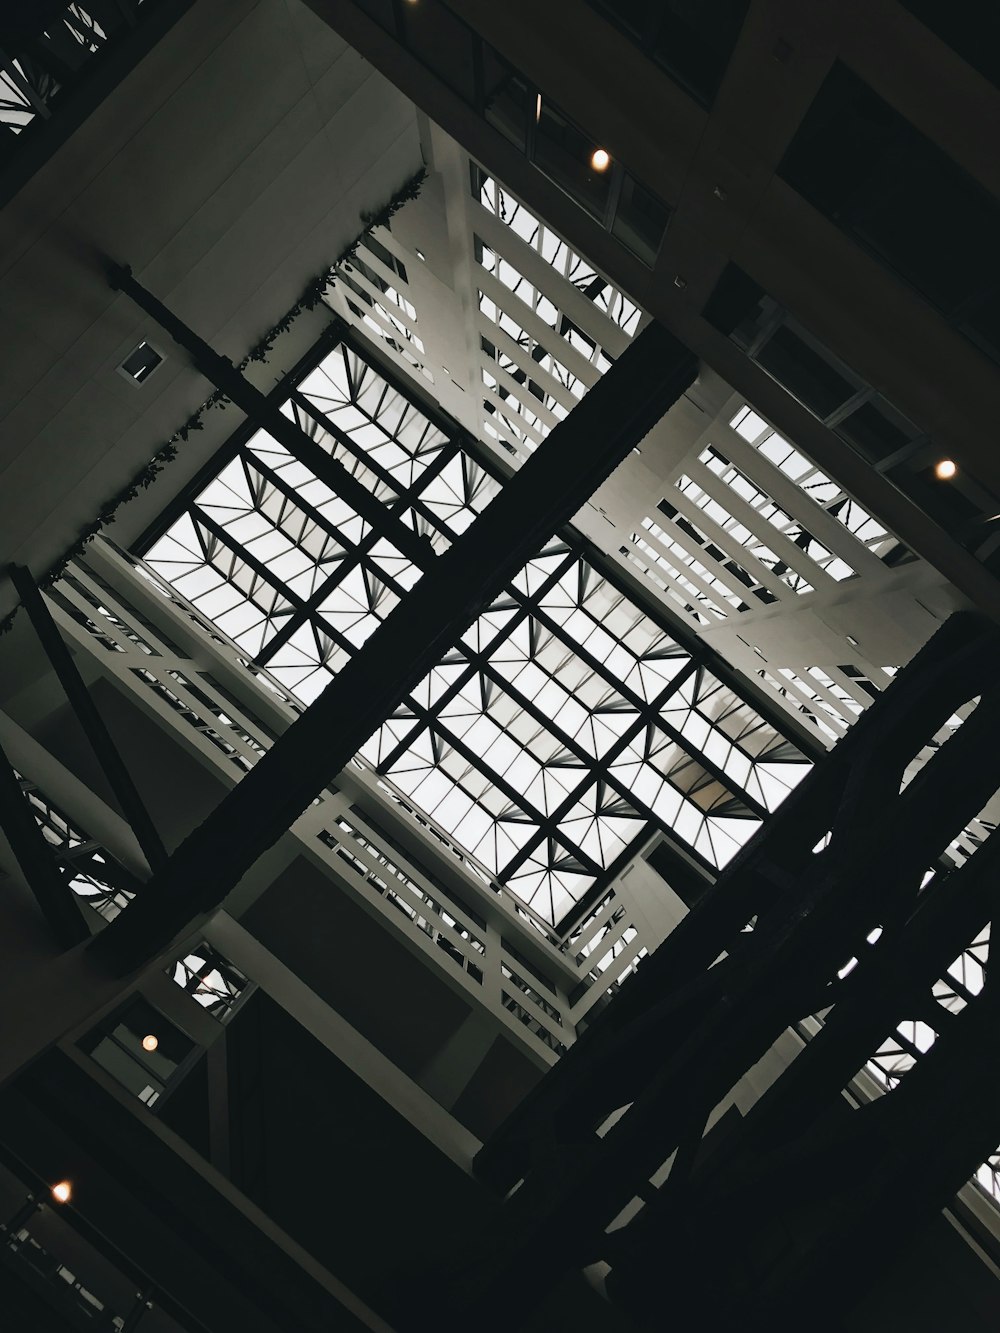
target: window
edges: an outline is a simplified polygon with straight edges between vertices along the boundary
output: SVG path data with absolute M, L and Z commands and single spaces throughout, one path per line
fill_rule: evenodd
M 541 922 L 555 926 L 605 883 L 639 840 L 656 828 L 689 846 L 707 867 L 722 867 L 808 770 L 808 761 L 773 725 L 703 664 L 698 653 L 655 622 L 594 563 L 571 536 L 558 535 L 546 543 L 361 749 L 359 757 L 480 868 L 487 881 L 509 888 Z M 500 485 L 465 447 L 459 432 L 416 407 L 353 340 L 328 353 L 292 390 L 285 408 L 320 447 L 345 461 L 386 510 L 385 532 L 354 512 L 313 468 L 260 432 L 245 443 L 148 552 L 147 561 L 303 702 L 311 701 L 421 574 L 399 551 L 387 536 L 391 516 L 405 521 L 435 549 L 444 549 L 468 526 Z
M 475 259 L 495 282 L 480 279 L 481 346 L 488 359 L 481 367 L 482 381 L 490 392 L 484 401 L 484 432 L 520 459 L 532 451 L 554 425 L 565 416 L 614 359 L 609 346 L 619 351 L 637 330 L 644 312 L 491 177 L 473 166 L 472 195 L 492 217 L 503 224 L 506 234 L 491 228 L 491 243 L 475 236 Z M 541 275 L 535 254 L 545 263 Z
M 119 367 L 119 371 L 124 377 L 137 386 L 142 385 L 162 362 L 164 357 L 147 342 L 143 341 L 126 357 Z
M 105 1020 L 79 1043 L 81 1048 L 122 1086 L 150 1108 L 158 1102 L 181 1065 L 198 1050 L 192 1041 L 141 997 L 134 997 L 117 1015 Z
M 705 318 L 734 341 L 754 361 L 962 545 L 990 567 L 1000 559 L 1000 529 L 993 517 L 1000 512 L 1000 499 L 960 465 L 956 477 L 943 482 L 932 470 L 943 453 L 924 432 L 796 321 L 741 269 L 728 265 L 705 307 Z M 879 549 L 880 559 L 897 564 L 910 555 L 898 544 Z M 846 498 L 825 506 L 829 511 L 859 517 L 859 508 Z M 834 485 L 827 477 L 820 485 Z
M 439 0 L 421 0 L 420 4 L 397 3 L 394 18 L 389 0 L 364 0 L 363 7 L 376 21 L 399 38 L 410 52 L 552 180 L 647 265 L 653 265 L 669 216 L 669 207 L 633 178 L 618 161 L 601 146 L 600 136 L 578 125 Z M 696 61 L 716 42 L 720 21 L 728 17 L 720 11 L 743 11 L 746 0 L 716 0 L 707 22 L 671 16 L 663 33 L 666 49 L 673 50 L 679 40 L 699 49 Z M 734 31 L 731 22 L 723 23 L 724 32 L 734 39 L 743 18 L 740 12 Z M 690 27 L 699 30 L 693 41 L 684 36 Z M 594 164 L 594 153 L 601 148 L 604 160 Z
M 250 984 L 246 976 L 211 945 L 203 940 L 198 946 L 171 964 L 166 974 L 192 999 L 220 1022 L 227 1022 L 232 1015 L 239 1001 L 248 991 Z
M 543 99 L 537 117 L 534 150 L 534 164 L 545 174 L 596 217 L 603 219 L 610 200 L 611 177 L 608 166 L 599 169 L 592 164 L 597 146 L 593 140 L 569 121 L 561 112 Z

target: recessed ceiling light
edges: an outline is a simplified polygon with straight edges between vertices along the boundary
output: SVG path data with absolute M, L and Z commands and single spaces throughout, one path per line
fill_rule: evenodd
M 136 385 L 142 385 L 163 361 L 163 356 L 146 341 L 141 341 L 118 367 L 119 373 Z
M 426 256 L 419 248 L 415 248 L 415 252 L 417 257 L 420 261 L 426 262 Z
M 61 1204 L 68 1203 L 72 1196 L 72 1188 L 71 1183 L 67 1180 L 63 1180 L 52 1186 L 51 1191 L 52 1196 L 55 1201 Z
M 155 1034 L 148 1034 L 142 1038 L 142 1046 L 145 1051 L 149 1052 L 153 1052 L 157 1050 L 159 1044 L 158 1039 Z
M 535 117 L 536 123 L 540 122 L 542 110 L 542 96 L 540 92 L 536 96 Z
M 846 635 L 847 642 L 851 645 L 855 647 L 859 646 L 859 641 L 851 635 Z
M 945 458 L 938 461 L 934 467 L 934 473 L 938 480 L 950 480 L 956 476 L 958 469 L 956 464 L 953 460 Z
M 596 148 L 593 152 L 591 156 L 590 162 L 593 169 L 599 172 L 603 172 L 610 166 L 611 160 L 609 153 L 604 148 Z

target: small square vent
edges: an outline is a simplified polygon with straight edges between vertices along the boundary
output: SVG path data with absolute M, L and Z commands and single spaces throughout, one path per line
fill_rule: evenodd
M 141 341 L 118 367 L 119 373 L 136 385 L 142 385 L 163 361 L 164 357 L 149 342 Z

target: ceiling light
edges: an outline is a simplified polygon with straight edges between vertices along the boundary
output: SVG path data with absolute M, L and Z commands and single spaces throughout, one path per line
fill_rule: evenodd
M 611 160 L 609 153 L 604 148 L 596 148 L 591 156 L 590 162 L 593 169 L 599 172 L 603 172 L 610 166 Z
M 165 359 L 149 342 L 141 341 L 118 367 L 118 372 L 136 386 L 141 386 Z
M 52 1186 L 51 1191 L 52 1196 L 55 1201 L 61 1204 L 65 1204 L 71 1199 L 72 1193 L 72 1187 L 70 1181 L 64 1180 Z
M 144 1050 L 148 1052 L 153 1052 L 157 1050 L 159 1044 L 158 1039 L 155 1034 L 149 1034 L 144 1036 L 141 1043 Z
M 539 92 L 536 96 L 535 117 L 536 123 L 540 122 L 542 111 L 542 96 Z
M 940 459 L 934 466 L 934 474 L 938 480 L 949 480 L 955 477 L 958 471 L 957 466 L 953 460 L 949 459 Z

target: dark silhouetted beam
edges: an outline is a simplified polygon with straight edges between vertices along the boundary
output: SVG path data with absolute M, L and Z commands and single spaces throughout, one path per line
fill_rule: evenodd
M 339 461 L 319 446 L 296 421 L 284 415 L 279 406 L 250 384 L 229 360 L 218 353 L 134 278 L 129 266 L 112 266 L 109 273 L 111 285 L 125 293 L 142 309 L 180 346 L 189 353 L 196 369 L 258 426 L 266 431 L 327 484 L 362 517 L 379 528 L 398 550 L 422 570 L 434 560 L 434 552 L 428 542 L 389 511 L 384 504 Z
M 151 869 L 155 870 L 166 862 L 166 850 L 110 733 L 51 614 L 50 610 L 28 569 L 22 566 L 11 565 L 8 571 L 21 603 L 28 615 L 61 685 Z
M 67 881 L 60 874 L 51 849 L 36 821 L 6 754 L 0 749 L 0 824 L 23 875 L 58 943 L 65 948 L 70 948 L 88 938 L 90 934 L 78 904 Z
M 336 776 L 393 709 L 445 653 L 516 572 L 571 517 L 695 379 L 694 355 L 655 322 L 647 328 L 512 478 L 471 527 L 429 569 L 330 684 L 198 829 L 194 830 L 128 910 L 107 927 L 91 946 L 119 975 L 134 969 L 165 947 L 199 913 L 216 907 L 260 856 Z

